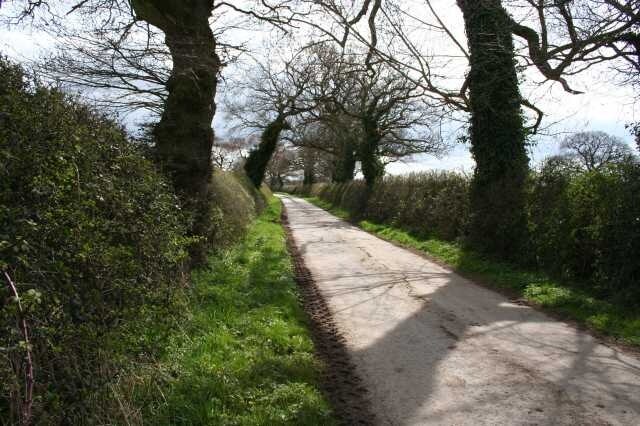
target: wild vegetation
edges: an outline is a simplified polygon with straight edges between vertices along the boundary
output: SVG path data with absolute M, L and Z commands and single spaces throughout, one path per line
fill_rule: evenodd
M 30 66 L 41 79 L 29 78 L 23 68 L 0 58 L 0 419 L 9 424 L 128 423 L 333 424 L 329 408 L 316 389 L 318 369 L 294 293 L 275 202 L 263 187 L 265 179 L 278 189 L 288 180 L 303 181 L 297 191 L 344 210 L 369 230 L 430 252 L 464 272 L 475 274 L 636 344 L 640 301 L 640 204 L 640 167 L 627 143 L 598 132 L 580 132 L 564 140 L 561 155 L 549 159 L 537 170 L 530 170 L 528 149 L 543 126 L 544 112 L 525 96 L 524 82 L 539 88 L 551 81 L 571 96 L 580 93 L 567 81 L 599 66 L 610 79 L 637 92 L 640 80 L 640 5 L 637 1 L 455 0 L 464 32 L 448 27 L 441 4 L 427 0 L 416 17 L 414 2 L 389 0 L 336 1 L 86 0 L 73 2 L 16 0 L 2 3 L 1 23 L 46 33 L 58 50 Z M 417 154 L 442 155 L 450 145 L 442 129 L 461 127 L 453 138 L 468 142 L 476 166 L 470 175 L 446 172 L 384 177 L 389 163 Z M 126 126 L 114 118 L 116 112 L 138 112 L 145 118 L 145 138 L 131 137 L 132 120 Z M 215 139 L 212 124 L 221 103 L 235 136 Z M 255 30 L 266 38 L 262 44 L 236 38 L 239 32 Z M 640 123 L 627 125 L 640 145 Z M 430 45 L 434 33 L 448 48 Z M 71 94 L 80 89 L 93 103 Z
M 135 373 L 132 380 L 124 381 L 119 389 L 130 404 L 119 422 L 146 423 L 162 425 L 230 424 L 245 425 L 336 425 L 326 400 L 318 390 L 320 374 L 324 368 L 315 357 L 305 318 L 298 301 L 291 265 L 280 220 L 281 206 L 279 200 L 270 196 L 267 207 L 252 224 L 240 243 L 208 258 L 207 266 L 194 273 L 185 319 L 168 336 L 167 343 L 157 363 Z M 144 333 L 153 334 L 157 330 L 152 327 Z
M 18 283 L 13 295 L 4 284 L 1 298 L 7 301 L 2 312 L 2 371 L 3 417 L 16 420 L 20 414 L 13 411 L 26 391 L 37 396 L 29 408 L 43 423 L 60 421 L 63 417 L 78 419 L 91 415 L 86 401 L 98 392 L 108 392 L 108 382 L 131 357 L 151 355 L 164 331 L 140 340 L 140 332 L 151 323 L 159 323 L 170 329 L 175 314 L 181 307 L 181 290 L 185 284 L 184 266 L 190 241 L 185 232 L 187 221 L 169 185 L 135 146 L 128 141 L 122 129 L 113 122 L 62 93 L 29 83 L 20 68 L 2 60 L 0 90 L 2 109 L 0 160 L 1 186 L 2 254 L 3 283 Z M 14 325 L 16 316 L 31 326 L 19 332 Z M 37 379 L 23 382 L 23 376 L 35 367 Z M 24 359 L 25 352 L 32 354 L 29 360 Z
M 2 273 L 1 348 L 1 414 L 10 423 L 25 417 L 22 410 L 42 424 L 98 419 L 118 410 L 112 387 L 128 372 L 153 362 L 188 308 L 189 247 L 195 242 L 188 230 L 193 217 L 183 210 L 171 186 L 118 125 L 72 97 L 29 80 L 20 67 L 1 60 L 0 103 L 2 107 L 0 126 L 0 218 L 1 222 L 0 247 Z M 217 250 L 239 239 L 255 216 L 265 205 L 264 195 L 256 191 L 245 177 L 218 171 L 209 184 L 212 197 L 209 239 Z

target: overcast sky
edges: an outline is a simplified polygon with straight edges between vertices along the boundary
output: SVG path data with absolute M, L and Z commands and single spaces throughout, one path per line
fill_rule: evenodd
M 532 70 L 525 73 L 525 82 L 521 88 L 523 94 L 545 112 L 544 126 L 546 134 L 535 136 L 530 152 L 533 165 L 548 155 L 557 152 L 557 146 L 562 137 L 568 133 L 587 130 L 600 130 L 618 136 L 632 146 L 632 138 L 625 128 L 625 124 L 634 121 L 640 121 L 640 114 L 634 101 L 634 94 L 630 88 L 616 85 L 612 81 L 611 72 L 605 65 L 569 79 L 572 87 L 586 93 L 578 95 L 567 94 L 557 83 L 536 84 L 542 81 L 537 72 Z M 17 29 L 0 28 L 0 52 L 17 60 L 33 60 L 48 52 L 52 47 L 53 41 L 45 35 L 23 28 Z M 428 169 L 471 170 L 473 162 L 466 146 L 458 145 L 442 158 L 419 156 L 406 161 L 394 163 L 388 166 L 388 171 L 394 174 Z M 437 0 L 434 4 L 443 12 L 440 16 L 458 39 L 464 44 L 464 32 L 462 18 L 459 10 L 455 5 L 455 0 Z M 428 50 L 441 51 L 453 48 L 448 38 L 439 33 L 420 32 L 413 34 L 421 45 L 427 46 Z M 466 68 L 463 62 L 450 61 L 444 67 L 447 77 L 451 76 L 452 82 L 464 75 Z M 225 134 L 224 115 L 221 110 L 214 121 L 214 126 L 219 134 Z M 249 36 L 254 42 L 258 42 L 255 32 Z M 224 72 L 234 72 L 229 66 Z M 238 37 L 247 37 L 247 34 L 239 34 Z

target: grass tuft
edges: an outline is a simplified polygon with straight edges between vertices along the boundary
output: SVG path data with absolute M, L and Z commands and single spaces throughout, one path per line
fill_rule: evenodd
M 251 227 L 246 238 L 235 247 L 211 257 L 208 266 L 193 274 L 193 297 L 189 319 L 173 337 L 160 366 L 154 366 L 155 390 L 150 382 L 138 395 L 139 402 L 146 403 L 145 423 L 163 425 L 329 425 L 336 424 L 329 405 L 319 390 L 319 375 L 323 367 L 314 356 L 312 343 L 298 299 L 290 258 L 286 249 L 284 232 L 280 222 L 280 201 L 271 196 L 268 207 Z

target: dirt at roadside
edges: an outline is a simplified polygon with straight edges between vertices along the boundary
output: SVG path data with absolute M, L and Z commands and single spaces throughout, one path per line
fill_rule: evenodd
M 368 393 L 356 371 L 355 367 L 347 350 L 344 339 L 337 329 L 332 317 L 331 311 L 316 285 L 292 236 L 285 210 L 283 208 L 281 220 L 286 232 L 288 249 L 292 257 L 295 277 L 303 307 L 309 319 L 312 336 L 317 354 L 326 367 L 322 379 L 322 387 L 333 407 L 336 418 L 345 425 L 376 425 L 375 417 L 372 411 Z

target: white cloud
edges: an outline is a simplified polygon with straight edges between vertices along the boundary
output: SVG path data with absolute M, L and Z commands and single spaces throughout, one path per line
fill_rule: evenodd
M 26 61 L 35 60 L 40 57 L 52 48 L 54 44 L 52 37 L 42 32 L 36 31 L 31 31 L 25 28 L 18 28 L 12 27 L 11 29 L 5 28 L 0 28 L 0 52 L 18 61 Z
M 523 94 L 545 112 L 544 133 L 534 138 L 535 145 L 529 150 L 534 165 L 546 156 L 556 152 L 558 143 L 567 133 L 586 130 L 601 130 L 622 138 L 631 144 L 633 140 L 625 128 L 626 123 L 640 120 L 634 101 L 634 94 L 631 88 L 616 85 L 612 81 L 612 73 L 605 65 L 569 79 L 574 88 L 585 91 L 583 95 L 572 95 L 563 91 L 558 83 L 535 84 L 542 80 L 536 70 L 527 70 L 522 88 Z M 47 34 L 23 28 L 0 28 L 0 52 L 20 61 L 35 60 L 54 47 L 55 40 Z M 432 156 L 420 155 L 405 161 L 391 164 L 387 167 L 388 172 L 394 174 L 423 170 L 459 170 L 470 171 L 474 164 L 467 146 L 456 145 L 447 156 L 439 159 Z M 461 43 L 465 43 L 462 15 L 453 0 L 434 0 L 434 7 L 441 12 L 440 17 Z M 458 50 L 442 32 L 422 32 L 418 30 L 411 32 L 420 40 L 426 52 L 445 54 L 459 54 Z M 464 59 L 449 58 L 441 80 L 448 79 L 448 86 L 458 84 L 466 70 Z M 250 31 L 242 29 L 226 35 L 239 43 L 246 38 L 252 46 L 257 46 L 271 34 L 267 31 Z M 220 134 L 224 134 L 226 121 L 223 112 L 220 107 L 213 125 Z M 424 3 L 411 0 L 406 3 L 413 11 L 425 11 Z M 234 73 L 233 67 L 229 67 L 225 72 Z

